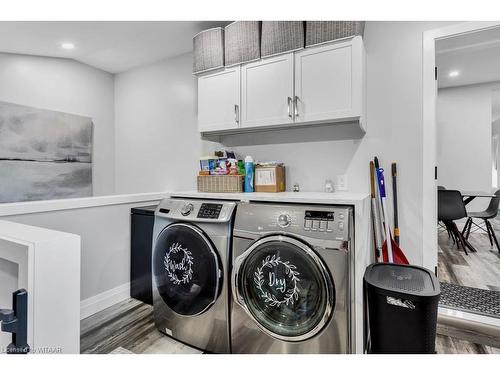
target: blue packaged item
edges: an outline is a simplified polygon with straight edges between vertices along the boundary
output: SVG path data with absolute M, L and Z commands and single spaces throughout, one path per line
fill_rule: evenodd
M 245 159 L 245 180 L 244 191 L 247 192 L 254 192 L 254 164 L 253 160 L 251 156 L 246 156 Z

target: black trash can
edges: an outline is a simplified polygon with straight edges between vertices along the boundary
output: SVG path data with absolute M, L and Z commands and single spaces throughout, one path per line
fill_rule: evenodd
M 440 288 L 438 280 L 433 273 L 424 268 L 411 265 L 401 265 L 389 263 L 376 263 L 369 266 L 365 271 L 364 280 L 367 308 L 367 315 L 369 330 L 368 353 L 420 353 L 435 354 L 435 347 L 438 302 L 440 295 Z

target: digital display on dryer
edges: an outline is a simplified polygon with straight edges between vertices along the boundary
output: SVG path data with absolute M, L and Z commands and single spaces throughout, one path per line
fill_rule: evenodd
M 326 220 L 333 221 L 334 219 L 334 212 L 322 211 L 313 211 L 307 210 L 309 211 L 305 211 L 305 219 L 314 220 Z
M 218 219 L 221 210 L 223 205 L 221 204 L 215 204 L 203 203 L 201 206 L 197 216 L 197 218 Z

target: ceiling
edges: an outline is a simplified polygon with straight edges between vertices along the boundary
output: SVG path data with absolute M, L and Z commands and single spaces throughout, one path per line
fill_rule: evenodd
M 436 64 L 438 68 L 438 87 L 441 88 L 483 83 L 500 81 L 500 28 L 494 28 L 485 31 L 470 33 L 436 41 Z M 451 78 L 448 74 L 453 71 L 459 72 L 457 76 Z
M 67 58 L 75 60 L 112 73 L 119 73 L 143 65 L 192 51 L 192 39 L 195 34 L 202 30 L 213 27 L 227 25 L 226 21 L 84 21 L 32 21 L 0 21 L 0 52 Z M 76 47 L 72 50 L 63 50 L 60 44 L 65 42 L 72 42 Z

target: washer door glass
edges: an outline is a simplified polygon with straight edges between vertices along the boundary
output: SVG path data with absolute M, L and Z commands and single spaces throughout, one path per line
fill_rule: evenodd
M 283 236 L 273 236 L 257 241 L 243 256 L 238 278 L 240 294 L 246 309 L 266 332 L 273 336 L 284 340 L 295 341 L 305 340 L 313 336 L 326 325 L 333 311 L 335 300 L 335 294 L 333 282 L 321 259 L 310 247 L 295 239 Z
M 157 238 L 153 254 L 153 275 L 159 295 L 171 310 L 182 315 L 197 315 L 208 309 L 215 301 L 218 295 L 222 281 L 222 272 L 220 268 L 218 258 L 213 246 L 204 233 L 198 228 L 192 225 L 181 223 L 175 223 L 165 228 Z

